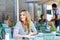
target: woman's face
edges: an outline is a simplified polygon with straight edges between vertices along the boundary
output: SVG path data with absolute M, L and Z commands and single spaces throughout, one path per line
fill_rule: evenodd
M 20 15 L 20 19 L 21 21 L 25 21 L 26 17 L 26 16 L 25 12 L 21 12 Z

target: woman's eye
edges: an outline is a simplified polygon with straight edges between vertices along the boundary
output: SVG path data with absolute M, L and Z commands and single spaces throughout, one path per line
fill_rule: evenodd
M 21 14 L 20 15 L 21 17 Z
M 20 16 L 21 16 L 21 15 L 20 14 Z
M 25 14 L 22 15 L 25 16 Z

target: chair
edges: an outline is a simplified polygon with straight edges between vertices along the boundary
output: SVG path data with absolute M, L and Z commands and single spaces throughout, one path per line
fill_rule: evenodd
M 12 38 L 11 29 L 7 26 L 9 25 L 3 24 L 2 25 L 5 31 L 5 35 L 7 33 L 9 33 L 10 40 Z
M 60 36 L 60 26 L 59 28 L 59 32 L 58 30 L 56 35 L 59 36 Z
M 4 40 L 5 36 L 4 27 L 3 28 L 2 24 L 0 24 L 0 34 L 1 38 L 3 38 Z
M 46 32 L 46 28 L 44 27 L 40 27 L 40 31 L 44 33 Z
M 46 25 L 45 25 L 42 23 L 40 23 L 40 31 L 44 33 L 45 33 L 46 29 Z
M 45 33 L 46 29 L 46 25 L 43 25 L 43 23 L 39 23 L 36 28 L 38 33 L 42 32 Z
M 56 35 L 56 36 L 60 36 L 60 31 L 58 31 Z
M 43 38 L 45 40 L 55 40 L 55 38 L 56 34 L 50 33 L 44 33 Z
M 9 28 L 5 28 L 5 34 L 9 33 L 7 34 L 9 34 L 9 38 L 12 39 L 11 29 Z
M 0 28 L 0 40 L 2 39 L 2 28 Z
M 1 25 L 5 28 L 9 27 L 7 26 L 9 25 L 3 24 Z
M 39 34 L 40 30 L 40 24 L 38 24 L 36 28 L 36 29 Z

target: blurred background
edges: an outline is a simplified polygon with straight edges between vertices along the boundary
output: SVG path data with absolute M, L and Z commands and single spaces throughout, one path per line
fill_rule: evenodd
M 36 21 L 36 17 L 38 17 L 38 20 L 41 19 L 41 14 L 45 14 L 45 17 L 47 19 L 47 21 L 50 21 L 52 18 L 53 17 L 52 5 L 53 3 L 56 3 L 59 9 L 60 8 L 60 0 L 0 0 L 0 22 L 2 22 L 3 24 L 4 20 L 6 20 L 6 18 L 7 16 L 10 16 L 10 20 L 11 20 L 11 25 L 8 26 L 15 26 L 16 22 L 19 21 L 19 11 L 21 11 L 22 9 L 25 9 L 29 11 L 31 19 L 34 22 Z M 12 28 L 12 31 L 13 31 L 13 28 Z M 46 26 L 47 26 L 47 23 Z M 13 35 L 13 32 L 12 32 Z M 0 26 L 1 27 L 1 25 Z M 9 17 L 8 18 L 9 18 Z M 1 24 L 1 23 L 0 23 Z M 60 34 L 59 35 L 60 35 Z
M 19 11 L 23 9 L 25 9 L 29 11 L 31 15 L 31 19 L 34 20 L 36 19 L 34 18 L 37 14 L 40 19 L 40 14 L 45 13 L 48 15 L 46 16 L 50 15 L 49 16 L 49 17 L 53 15 L 52 10 L 52 6 L 51 8 L 52 3 L 56 3 L 58 6 L 59 8 L 60 6 L 60 0 L 19 0 L 19 5 L 18 3 L 19 7 Z M 17 17 L 16 8 L 16 2 L 17 4 L 16 0 L 0 0 L 0 21 L 2 21 L 7 17 L 5 16 L 10 15 L 12 21 L 16 21 Z M 49 19 L 48 18 L 48 17 L 46 18 L 49 20 L 52 18 Z

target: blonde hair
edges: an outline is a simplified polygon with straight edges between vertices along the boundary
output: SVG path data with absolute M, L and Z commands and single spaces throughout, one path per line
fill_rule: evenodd
M 29 33 L 30 31 L 30 21 L 31 21 L 29 13 L 27 10 L 22 10 L 20 13 L 25 12 L 26 15 L 25 24 L 26 25 L 25 27 L 23 24 L 24 28 L 24 31 L 26 31 L 26 27 L 27 26 L 28 30 Z M 19 13 L 19 18 L 20 18 L 20 14 Z M 21 22 L 21 19 L 20 20 Z

